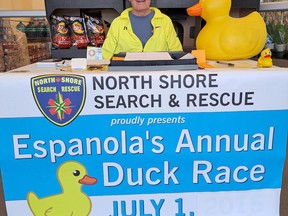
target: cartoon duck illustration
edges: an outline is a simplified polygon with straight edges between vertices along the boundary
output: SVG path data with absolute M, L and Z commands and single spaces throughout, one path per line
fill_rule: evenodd
M 257 66 L 260 67 L 271 67 L 273 65 L 272 60 L 272 54 L 269 48 L 264 49 L 261 53 L 259 59 L 258 57 Z
M 70 216 L 75 215 L 88 216 L 91 210 L 91 202 L 89 198 L 86 194 L 82 192 L 82 185 L 85 184 L 91 185 L 96 183 L 98 179 L 87 176 L 86 170 L 84 166 L 78 162 L 72 161 L 68 161 L 59 166 L 57 173 L 57 178 L 61 185 L 62 189 L 62 193 L 42 198 L 38 198 L 36 194 L 30 191 L 27 196 L 28 205 L 35 216 Z
M 261 15 L 256 11 L 251 13 L 244 17 L 238 18 L 232 17 L 229 15 L 231 6 L 231 0 L 200 0 L 200 2 L 186 9 L 189 16 L 201 16 L 206 21 L 206 25 L 201 29 L 196 39 L 196 48 L 199 50 L 205 50 L 207 59 L 212 60 L 234 60 L 250 58 L 259 54 L 264 47 L 266 40 L 266 28 L 265 23 Z

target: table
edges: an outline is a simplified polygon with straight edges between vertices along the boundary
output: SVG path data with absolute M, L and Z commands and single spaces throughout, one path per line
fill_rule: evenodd
M 90 215 L 193 216 L 221 215 L 262 216 L 270 216 L 279 215 L 280 200 L 286 200 L 286 187 L 281 192 L 282 180 L 285 160 L 288 128 L 288 70 L 284 68 L 259 69 L 255 68 L 216 68 L 207 70 L 133 71 L 123 72 L 89 71 L 64 72 L 57 69 L 36 68 L 34 64 L 0 75 L 0 160 L 5 203 L 9 216 L 32 215 L 32 211 L 37 212 L 49 207 L 49 211 L 57 211 L 57 203 L 63 205 L 61 215 L 74 213 L 78 211 L 90 212 Z M 84 181 L 84 175 L 92 177 L 88 182 Z M 35 201 L 34 193 L 41 201 Z M 281 206 L 282 215 L 286 214 Z

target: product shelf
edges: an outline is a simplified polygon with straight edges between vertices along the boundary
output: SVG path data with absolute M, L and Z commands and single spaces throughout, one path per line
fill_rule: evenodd
M 108 10 L 113 10 L 120 14 L 124 8 L 124 2 L 121 0 L 87 0 L 83 1 L 79 0 L 45 0 L 46 15 L 48 22 L 49 20 L 50 28 L 52 23 L 50 18 L 52 14 L 61 15 L 68 15 L 79 16 L 82 10 L 88 11 L 92 11 L 99 10 L 97 11 Z M 52 58 L 81 58 L 86 57 L 87 49 L 77 49 L 76 47 L 72 47 L 69 49 L 52 49 L 51 52 Z
M 283 1 L 279 2 L 269 2 L 261 3 L 260 6 L 259 11 L 263 12 L 270 11 L 283 11 L 288 10 L 288 1 Z
M 85 58 L 87 54 L 87 49 L 78 49 L 78 48 L 74 46 L 67 49 L 53 49 L 51 50 L 51 54 L 52 58 L 59 59 L 63 59 L 80 58 Z
M 62 1 L 56 0 L 45 0 L 46 16 L 49 17 L 55 10 L 60 9 L 109 9 L 113 9 L 120 13 L 123 9 L 123 2 L 119 0 L 96 0 L 98 1 L 92 0 L 87 0 L 83 1 L 79 0 L 60 0 Z
M 4 18 L 19 17 L 32 17 L 30 16 L 37 17 L 46 17 L 46 11 L 44 10 L 0 10 L 0 17 Z

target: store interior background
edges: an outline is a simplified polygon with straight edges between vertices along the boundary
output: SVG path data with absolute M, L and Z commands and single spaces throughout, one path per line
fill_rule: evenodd
M 27 26 L 30 22 L 36 26 L 40 23 L 47 25 L 45 2 L 38 0 L 0 0 L 0 72 L 4 72 L 39 61 L 44 59 L 51 58 L 51 40 L 49 35 L 46 37 L 31 37 L 27 39 L 26 34 L 16 30 L 16 26 L 21 22 Z M 279 52 L 273 49 L 273 64 L 282 67 L 288 67 L 288 0 L 280 3 L 269 0 L 269 2 L 260 2 L 260 11 L 264 18 L 267 19 L 273 17 L 275 26 L 278 23 L 282 23 L 286 32 L 286 50 Z M 179 27 L 178 31 L 182 31 L 182 40 L 185 51 L 190 51 L 195 48 L 194 44 L 194 40 L 201 27 L 201 19 L 186 16 L 185 18 L 178 19 L 174 17 L 175 25 Z M 281 216 L 288 216 L 288 197 L 286 191 L 288 187 L 287 161 L 286 163 L 286 168 L 283 177 L 283 185 L 281 197 Z M 107 22 L 111 22 L 119 13 L 112 9 L 106 9 L 101 12 L 103 17 Z M 245 9 L 236 8 L 231 11 L 231 15 L 236 16 L 243 16 L 251 12 L 254 9 L 244 8 Z M 2 184 L 0 179 L 0 215 L 5 216 L 6 215 Z M 96 8 L 98 0 L 94 0 Z M 63 58 L 68 57 L 63 54 Z M 246 2 L 250 0 L 242 0 Z
M 45 6 L 45 0 L 41 1 L 37 0 L 0 0 L 0 72 L 4 72 L 46 59 L 51 58 L 61 58 L 84 57 L 86 50 L 60 50 L 62 51 L 51 49 L 51 43 L 49 19 L 47 13 L 51 13 Z M 174 8 L 169 8 L 168 3 L 166 8 L 165 1 L 157 0 L 152 0 L 152 4 L 157 2 L 157 6 L 171 17 L 174 23 L 176 30 L 183 45 L 184 51 L 190 52 L 193 49 L 195 49 L 195 39 L 203 23 L 200 18 L 190 17 L 186 14 L 186 7 L 190 7 L 189 0 L 183 0 L 180 6 L 181 0 L 176 3 Z M 272 46 L 274 65 L 282 67 L 288 67 L 288 1 L 284 1 L 277 6 L 279 1 L 274 3 L 270 0 L 263 0 L 260 4 L 259 10 L 267 24 L 267 28 L 274 27 L 275 33 L 280 23 L 283 27 L 281 31 L 285 33 L 284 38 L 286 48 L 282 51 L 278 51 Z M 103 18 L 109 25 L 115 17 L 119 15 L 120 11 L 115 10 L 113 1 L 107 8 L 103 8 L 103 1 L 94 1 L 86 0 L 94 4 L 90 7 L 97 9 L 97 5 L 101 4 L 101 13 Z M 250 8 L 248 2 L 255 2 L 255 0 L 248 0 L 244 1 L 233 0 L 232 4 L 236 2 L 236 7 L 231 8 L 231 16 L 239 17 L 244 16 L 254 10 L 255 8 Z M 52 12 L 78 15 L 79 11 L 73 6 L 68 9 L 62 8 L 57 8 L 54 0 L 46 0 L 46 4 L 50 3 L 54 4 L 57 9 Z M 127 0 L 123 2 L 123 8 L 129 4 Z M 198 1 L 191 0 L 191 5 Z M 21 32 L 21 24 L 25 30 Z M 75 55 L 76 52 L 80 54 L 72 57 L 71 54 Z M 286 3 L 286 8 L 281 6 Z M 243 8 L 240 7 L 243 5 L 248 5 Z M 49 9 L 54 10 L 53 6 Z

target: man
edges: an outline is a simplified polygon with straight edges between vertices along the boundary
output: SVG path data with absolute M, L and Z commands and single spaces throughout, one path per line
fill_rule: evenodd
M 180 41 L 177 35 L 172 22 L 170 18 L 158 9 L 150 6 L 152 0 L 130 0 L 132 7 L 125 10 L 118 17 L 113 20 L 102 48 L 102 54 L 104 59 L 111 59 L 114 54 L 118 54 L 120 52 L 141 52 L 170 51 L 182 51 L 183 49 Z

